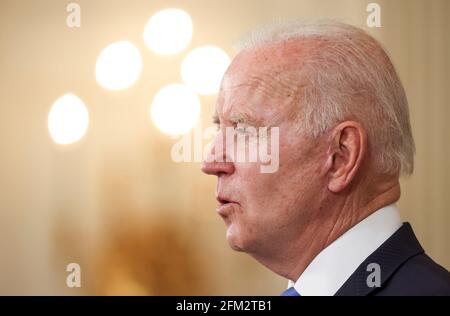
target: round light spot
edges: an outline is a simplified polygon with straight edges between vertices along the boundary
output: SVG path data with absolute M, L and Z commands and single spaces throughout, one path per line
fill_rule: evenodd
M 153 99 L 150 110 L 150 115 L 153 122 L 162 132 L 173 136 L 185 134 L 191 130 L 198 122 L 200 115 L 200 101 L 198 97 L 190 88 L 185 85 L 179 84 L 172 84 L 162 88 Z
M 48 127 L 50 135 L 54 142 L 61 145 L 67 145 L 79 141 L 85 134 L 88 128 L 89 122 L 89 117 L 88 112 L 84 103 L 80 98 L 73 94 L 69 93 L 57 99 L 51 107 L 48 117 Z
M 181 66 L 181 74 L 183 81 L 194 89 L 197 93 L 207 95 L 217 93 L 219 90 L 221 81 L 224 74 L 230 63 L 230 57 L 219 47 L 209 45 L 205 46 L 199 47 L 191 51 L 184 59 Z
M 96 79 L 98 83 L 106 89 L 117 90 L 121 90 L 129 87 L 138 79 L 142 70 L 142 59 L 139 50 L 131 43 L 127 41 L 120 41 L 111 44 L 102 50 L 97 60 L 96 67 Z
M 151 50 L 160 55 L 172 55 L 180 52 L 190 43 L 192 36 L 192 20 L 188 13 L 179 9 L 166 9 L 157 13 L 150 18 L 145 27 L 143 37 L 146 44 Z

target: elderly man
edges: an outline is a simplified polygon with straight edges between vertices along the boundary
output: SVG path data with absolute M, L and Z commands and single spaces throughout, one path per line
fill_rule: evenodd
M 290 280 L 288 289 L 282 295 L 450 295 L 450 274 L 425 254 L 408 223 L 402 223 L 395 203 L 400 197 L 399 176 L 412 174 L 415 148 L 410 126 L 407 101 L 402 85 L 388 56 L 374 39 L 358 28 L 332 21 L 308 23 L 299 22 L 272 25 L 253 32 L 242 44 L 238 53 L 224 76 L 216 107 L 216 118 L 220 131 L 232 127 L 236 131 L 231 141 L 220 132 L 202 167 L 203 172 L 217 176 L 217 198 L 220 204 L 218 212 L 227 224 L 226 238 L 232 248 L 247 253 L 272 271 Z M 260 162 L 237 161 L 234 152 L 229 152 L 229 146 L 218 145 L 236 142 L 236 136 L 248 127 L 278 127 L 279 166 L 275 172 L 261 172 Z

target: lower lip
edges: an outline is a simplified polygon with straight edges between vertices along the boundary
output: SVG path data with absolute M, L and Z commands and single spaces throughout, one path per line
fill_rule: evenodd
M 218 207 L 217 210 L 218 214 L 222 216 L 228 216 L 230 213 L 232 209 L 236 204 L 236 203 L 231 202 L 229 203 L 223 204 Z

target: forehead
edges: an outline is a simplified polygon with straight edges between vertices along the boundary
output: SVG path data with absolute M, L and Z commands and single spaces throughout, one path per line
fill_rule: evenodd
M 241 118 L 252 119 L 256 122 L 261 123 L 270 120 L 284 112 L 292 102 L 292 87 L 287 83 L 282 80 L 274 81 L 270 73 L 261 72 L 237 77 L 228 76 L 224 79 L 221 92 L 217 104 L 217 111 L 220 116 L 225 119 Z
M 272 46 L 268 46 L 242 52 L 234 59 L 224 77 L 219 95 L 216 109 L 219 116 L 223 119 L 229 119 L 235 116 L 250 117 L 257 121 L 272 123 L 277 120 L 284 119 L 295 111 L 299 94 L 304 85 L 299 74 L 302 68 L 306 47 L 295 42 L 296 45 L 288 44 L 280 44 Z

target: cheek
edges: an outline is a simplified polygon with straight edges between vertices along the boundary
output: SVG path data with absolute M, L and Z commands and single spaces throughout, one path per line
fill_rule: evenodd
M 302 196 L 307 196 L 317 178 L 314 171 L 317 164 L 311 156 L 307 145 L 300 142 L 291 142 L 287 139 L 280 139 L 279 156 L 279 167 L 277 171 L 273 173 L 261 173 L 260 163 L 235 163 L 235 176 L 234 187 L 241 198 L 243 202 L 241 212 L 252 214 L 254 213 L 259 214 L 265 209 L 275 212 L 278 211 L 282 212 L 289 208 L 295 207 L 295 204 L 301 201 Z
M 249 173 L 246 177 L 242 179 L 242 192 L 245 196 L 245 200 L 248 204 L 256 206 L 264 205 L 270 199 L 274 198 L 274 191 L 277 186 L 277 176 L 265 174 L 258 172 L 253 173 Z
M 244 212 L 256 212 L 255 208 L 261 208 L 270 206 L 273 207 L 273 204 L 278 204 L 287 198 L 290 198 L 289 194 L 296 193 L 291 187 L 297 187 L 300 181 L 296 183 L 292 184 L 295 179 L 291 170 L 294 167 L 281 161 L 277 172 L 271 173 L 265 173 L 261 172 L 260 163 L 235 163 L 235 176 L 234 186 L 241 198 L 245 207 Z

